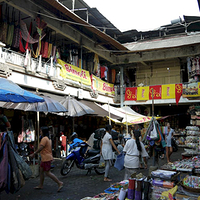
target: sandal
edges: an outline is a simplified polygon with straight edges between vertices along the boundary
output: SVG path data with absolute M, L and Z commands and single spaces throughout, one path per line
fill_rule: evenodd
M 112 180 L 113 179 L 105 178 L 104 177 L 104 182 L 111 182 Z
M 42 188 L 42 187 L 37 186 L 35 187 L 34 188 L 34 189 L 39 190 L 43 189 Z
M 63 182 L 58 188 L 57 192 L 60 192 L 63 187 Z

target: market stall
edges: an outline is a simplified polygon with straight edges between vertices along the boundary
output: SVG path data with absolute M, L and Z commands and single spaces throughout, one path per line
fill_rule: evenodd
M 81 200 L 85 200 L 87 199 L 94 200 L 105 200 L 109 199 L 122 200 L 170 200 L 174 199 L 179 200 L 200 200 L 200 167 L 199 144 L 199 128 L 192 126 L 187 126 L 185 130 L 187 131 L 186 136 L 186 144 L 190 144 L 193 142 L 195 149 L 188 148 L 195 151 L 197 155 L 193 154 L 190 154 L 190 157 L 185 158 L 183 155 L 180 159 L 175 161 L 171 163 L 166 163 L 158 167 L 159 166 L 150 167 L 148 173 L 148 177 L 140 173 L 138 174 L 134 174 L 127 180 L 123 180 L 120 182 L 112 184 L 109 188 L 105 188 L 103 192 L 92 197 L 86 197 Z M 192 133 L 194 137 L 191 138 Z

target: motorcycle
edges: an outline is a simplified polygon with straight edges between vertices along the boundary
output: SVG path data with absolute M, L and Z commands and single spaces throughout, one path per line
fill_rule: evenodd
M 100 164 L 100 159 L 101 155 L 100 154 L 100 150 L 97 150 L 91 149 L 87 151 L 88 146 L 90 146 L 87 143 L 83 142 L 72 148 L 72 149 L 66 159 L 63 163 L 60 171 L 61 175 L 66 176 L 71 170 L 75 163 L 77 167 L 77 168 L 87 170 L 87 174 L 91 173 L 92 168 L 98 175 L 100 175 L 104 174 L 105 170 L 105 166 L 101 165 Z

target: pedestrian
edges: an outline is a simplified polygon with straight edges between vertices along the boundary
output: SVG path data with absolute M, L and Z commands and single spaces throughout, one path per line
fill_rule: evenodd
M 61 141 L 61 157 L 66 157 L 66 152 L 67 138 L 61 130 L 60 143 Z
M 168 132 L 167 129 L 168 129 L 167 124 L 167 122 L 165 122 L 165 124 L 163 132 L 164 134 L 163 133 L 164 140 Z M 165 154 L 166 150 L 165 151 L 166 148 L 161 147 L 161 151 L 162 155 L 161 154 L 160 158 L 163 159 L 165 158 Z
M 112 139 L 111 133 L 112 127 L 111 125 L 107 125 L 105 126 L 106 132 L 103 138 L 102 137 L 101 148 L 101 153 L 105 162 L 105 168 L 104 181 L 111 181 L 113 180 L 108 177 L 110 166 L 111 168 L 113 157 L 113 153 L 112 146 L 118 153 L 119 154 L 120 154 L 119 150 L 117 148 Z
M 136 173 L 136 168 L 137 170 L 140 166 L 140 158 L 139 160 L 140 155 L 141 155 L 144 161 L 144 165 L 147 170 L 147 159 L 149 156 L 145 148 L 143 143 L 140 141 L 139 136 L 140 135 L 134 133 L 132 134 L 132 138 L 128 140 L 127 141 L 124 147 L 123 151 L 125 154 L 124 163 L 125 171 L 124 180 L 130 179 L 128 178 L 134 173 Z
M 171 142 L 171 140 L 173 136 L 174 130 L 170 127 L 170 123 L 167 123 L 167 130 L 165 138 L 166 138 L 166 154 L 167 162 L 170 163 L 171 163 L 170 159 L 171 153 L 172 155 L 173 150 Z
M 44 174 L 49 177 L 58 184 L 58 187 L 57 192 L 58 192 L 62 189 L 63 185 L 63 181 L 62 183 L 50 170 L 51 168 L 51 163 L 53 159 L 52 152 L 51 144 L 51 140 L 49 138 L 49 132 L 48 127 L 42 127 L 41 126 L 40 133 L 42 137 L 41 141 L 38 148 L 34 153 L 30 155 L 30 157 L 34 157 L 36 153 L 37 155 L 39 152 L 41 156 L 40 171 L 40 184 L 34 188 L 37 189 L 41 189 L 43 188 L 44 178 L 45 178 Z
M 7 118 L 3 113 L 3 109 L 1 107 L 0 109 L 0 130 L 1 132 L 8 131 L 11 127 L 11 125 Z

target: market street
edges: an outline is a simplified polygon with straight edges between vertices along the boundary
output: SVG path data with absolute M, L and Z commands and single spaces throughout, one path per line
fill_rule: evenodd
M 72 170 L 66 177 L 60 176 L 60 171 L 62 160 L 60 159 L 55 159 L 53 172 L 60 180 L 64 182 L 64 186 L 61 192 L 57 193 L 57 185 L 52 180 L 47 177 L 45 178 L 44 187 L 42 190 L 36 190 L 33 188 L 39 184 L 39 177 L 28 180 L 24 186 L 15 194 L 7 194 L 4 190 L 0 195 L 0 200 L 6 200 L 4 199 L 15 200 L 34 200 L 38 199 L 43 200 L 79 200 L 85 197 L 92 197 L 100 193 L 103 193 L 105 189 L 107 189 L 111 184 L 122 181 L 124 176 L 124 170 L 120 171 L 112 167 L 110 171 L 110 177 L 114 181 L 110 182 L 103 182 L 103 175 L 97 175 L 93 170 L 91 174 L 86 176 L 87 171 L 78 169 L 75 166 Z M 172 161 L 176 161 L 182 158 L 180 153 L 184 152 L 184 148 L 179 148 L 179 150 L 171 155 Z M 159 158 L 159 167 L 166 163 L 166 158 L 162 160 Z M 149 171 L 141 168 L 140 172 L 147 176 Z M 148 166 L 152 166 L 153 162 L 152 156 L 148 161 Z

